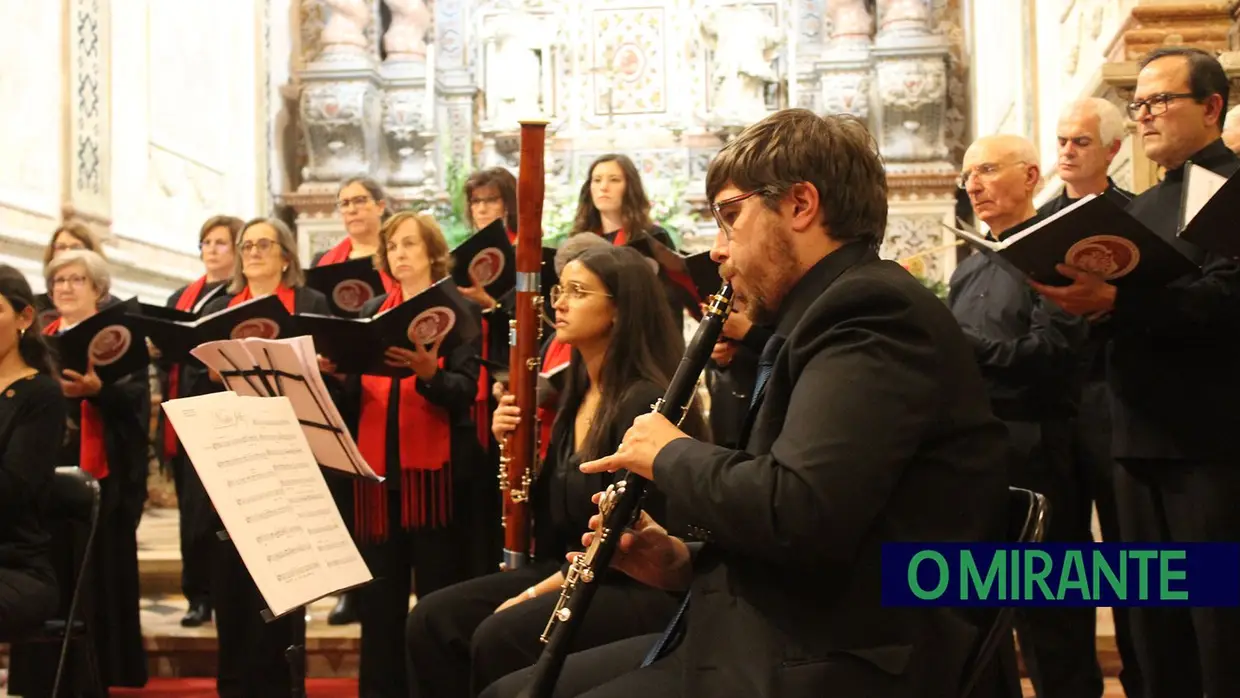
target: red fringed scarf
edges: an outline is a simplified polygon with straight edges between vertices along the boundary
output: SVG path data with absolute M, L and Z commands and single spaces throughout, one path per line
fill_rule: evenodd
M 510 229 L 506 231 L 510 242 L 514 247 L 517 243 L 517 239 L 518 237 L 516 232 Z
M 472 416 L 477 427 L 477 438 L 486 451 L 490 438 L 490 419 L 491 415 L 490 406 L 490 380 L 488 366 L 483 362 L 479 362 L 479 372 L 478 389 Z M 489 359 L 489 318 L 483 317 L 481 324 L 481 357 L 484 361 Z
M 103 421 L 98 409 L 89 399 L 81 399 L 80 404 L 79 429 L 80 452 L 79 457 L 79 467 L 89 473 L 97 480 L 107 477 L 110 471 L 107 459 Z M 47 335 L 54 335 L 59 332 L 63 320 L 58 317 L 44 328 L 43 333 Z
M 621 246 L 627 244 L 627 232 L 622 228 L 618 230 L 617 229 L 613 243 L 614 246 Z
M 398 409 L 400 486 L 402 507 L 401 521 L 404 528 L 447 525 L 452 516 L 451 431 L 447 411 L 430 403 L 417 390 L 415 376 L 400 380 Z M 377 475 L 387 477 L 387 430 L 392 378 L 362 375 L 362 394 L 357 444 L 362 455 Z M 355 532 L 361 541 L 383 540 L 388 535 L 388 483 L 356 482 L 355 487 Z M 377 312 L 382 312 L 400 304 L 404 298 L 399 292 L 389 295 Z M 438 365 L 443 369 L 442 356 Z
M 281 283 L 277 288 L 276 294 L 287 311 L 291 314 L 295 312 L 295 290 L 287 287 Z M 228 307 L 232 307 L 254 298 L 250 287 L 248 284 L 243 291 L 232 298 L 228 303 Z
M 191 312 L 201 295 L 207 283 L 207 277 L 204 275 L 187 287 L 178 298 L 175 308 L 180 311 Z M 162 449 L 165 463 L 170 460 L 178 453 L 179 441 L 171 421 L 163 418 L 164 429 Z M 169 372 L 168 394 L 164 398 L 165 402 L 179 397 L 179 382 L 181 365 L 175 364 L 170 367 Z
M 554 336 L 550 341 L 540 371 L 546 372 L 568 363 L 571 359 L 571 346 L 561 342 Z M 551 439 L 551 433 L 557 410 L 551 407 L 538 407 L 537 412 L 540 428 L 540 458 L 545 459 Z
M 349 261 L 353 247 L 351 238 L 346 237 L 343 241 L 325 253 L 318 261 L 317 267 Z M 386 273 L 380 270 L 379 274 L 386 294 L 399 293 L 400 289 L 398 283 Z

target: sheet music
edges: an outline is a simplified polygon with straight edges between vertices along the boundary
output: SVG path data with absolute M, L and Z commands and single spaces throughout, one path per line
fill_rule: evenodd
M 206 365 L 221 373 L 227 386 L 240 395 L 265 397 L 283 395 L 289 398 L 298 418 L 307 424 L 305 431 L 312 452 L 321 466 L 376 481 L 383 481 L 365 461 L 332 399 L 318 369 L 317 357 L 311 337 L 300 336 L 281 340 L 251 338 L 204 343 L 190 352 Z M 228 376 L 227 371 L 256 370 L 261 374 L 250 376 Z M 330 428 L 320 428 L 312 425 L 322 425 Z
M 1191 163 L 1185 176 L 1185 181 L 1181 229 L 1185 228 L 1205 205 L 1226 182 L 1227 178 L 1208 169 Z
M 259 398 L 224 392 L 168 401 L 162 404 L 230 537 L 273 615 L 279 616 L 328 595 L 373 579 L 352 539 L 334 503 L 290 400 L 285 397 Z

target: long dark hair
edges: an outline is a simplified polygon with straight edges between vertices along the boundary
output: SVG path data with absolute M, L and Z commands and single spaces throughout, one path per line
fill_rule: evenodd
M 611 232 L 602 229 L 602 216 L 592 199 L 591 186 L 594 171 L 598 165 L 608 162 L 615 162 L 622 170 L 625 180 L 625 188 L 621 203 L 621 220 L 628 239 L 632 240 L 648 233 L 655 226 L 650 216 L 651 204 L 645 192 L 640 173 L 630 158 L 622 154 L 612 154 L 601 155 L 590 166 L 587 177 L 581 188 L 572 234 L 591 232 L 602 235 Z
M 662 286 L 643 255 L 633 248 L 610 246 L 585 250 L 575 260 L 599 278 L 616 306 L 615 320 L 599 377 L 601 398 L 597 412 L 578 452 L 585 461 L 608 455 L 602 452 L 607 431 L 617 419 L 620 407 L 638 383 L 648 381 L 666 389 L 685 351 L 683 336 L 676 326 Z M 589 386 L 585 365 L 580 354 L 574 347 L 563 399 L 556 420 L 573 420 Z M 701 440 L 709 439 L 709 431 L 696 400 L 681 426 L 686 433 Z M 618 425 L 621 433 L 630 425 Z
M 38 312 L 33 312 L 32 324 L 21 336 L 18 343 L 18 350 L 26 364 L 40 373 L 51 376 L 56 375 L 51 352 L 43 336 Z M 15 313 L 20 313 L 28 307 L 34 308 L 34 295 L 28 282 L 22 273 L 8 265 L 0 265 L 0 296 L 4 297 L 14 309 Z

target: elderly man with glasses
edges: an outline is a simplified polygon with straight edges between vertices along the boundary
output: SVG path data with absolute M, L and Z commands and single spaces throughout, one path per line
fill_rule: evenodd
M 1240 429 L 1240 412 L 1233 407 L 1240 390 L 1240 363 L 1235 356 L 1240 333 L 1240 263 L 1178 239 L 1187 162 L 1229 177 L 1240 168 L 1240 159 L 1223 144 L 1221 129 L 1229 92 L 1229 80 L 1216 58 L 1196 48 L 1160 47 L 1143 59 L 1129 112 L 1149 158 L 1167 170 L 1162 182 L 1132 200 L 1127 211 L 1177 247 L 1200 268 L 1163 288 L 1118 288 L 1093 275 L 1064 267 L 1073 284 L 1061 288 L 1034 286 L 1049 299 L 1076 315 L 1091 317 L 1097 330 L 1111 337 L 1106 374 L 1113 397 L 1113 453 L 1120 465 L 1114 473 L 1121 532 L 1125 540 L 1171 543 L 1197 541 L 1233 542 L 1240 539 L 1240 469 L 1233 438 Z M 1235 696 L 1240 685 L 1240 608 L 1135 608 L 1131 609 L 1134 640 L 1148 696 Z
M 1055 513 L 1077 509 L 1082 493 L 1072 466 L 1071 424 L 1079 394 L 1082 353 L 1087 332 L 1086 322 L 1065 313 L 1032 290 L 1023 279 L 986 254 L 974 254 L 960 263 L 951 280 L 948 304 L 972 345 L 988 389 L 994 414 L 1007 425 L 1010 437 L 1008 468 L 1010 484 L 1046 494 Z M 1039 695 L 1096 698 L 1102 695 L 1102 680 L 1094 644 L 1094 609 L 1031 609 L 1018 615 L 1016 623 L 1022 654 Z M 976 217 L 988 226 L 990 238 L 1001 239 L 1039 219 L 1032 201 L 1040 176 L 1037 151 L 1026 139 L 1008 134 L 980 138 L 966 150 L 959 186 L 965 190 Z M 1062 542 L 1089 540 L 1089 522 L 1081 526 L 1071 517 L 1057 515 L 1050 518 L 1047 541 Z

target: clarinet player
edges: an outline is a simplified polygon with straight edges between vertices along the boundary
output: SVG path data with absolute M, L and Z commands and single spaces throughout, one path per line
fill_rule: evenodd
M 708 169 L 706 188 L 719 228 L 712 254 L 753 322 L 775 329 L 763 352 L 746 430 L 736 450 L 695 440 L 657 414 L 638 416 L 615 453 L 580 465 L 587 475 L 626 470 L 650 479 L 666 499 L 667 520 L 642 516 L 622 540 L 612 565 L 646 584 L 674 591 L 690 590 L 684 607 L 648 666 L 640 667 L 653 648 L 650 637 L 634 638 L 568 656 L 554 696 L 622 697 L 807 698 L 842 696 L 939 698 L 955 695 L 979 628 L 964 615 L 945 608 L 884 608 L 880 602 L 880 545 L 892 541 L 978 541 L 999 539 L 1006 507 L 1005 430 L 991 413 L 984 386 L 965 337 L 942 302 L 897 264 L 877 257 L 887 217 L 886 177 L 873 139 L 859 120 L 795 109 L 778 112 L 746 130 L 720 152 Z M 484 697 L 515 696 L 527 685 L 529 671 L 506 676 L 483 692 Z M 697 532 L 695 544 L 666 533 L 669 523 Z

